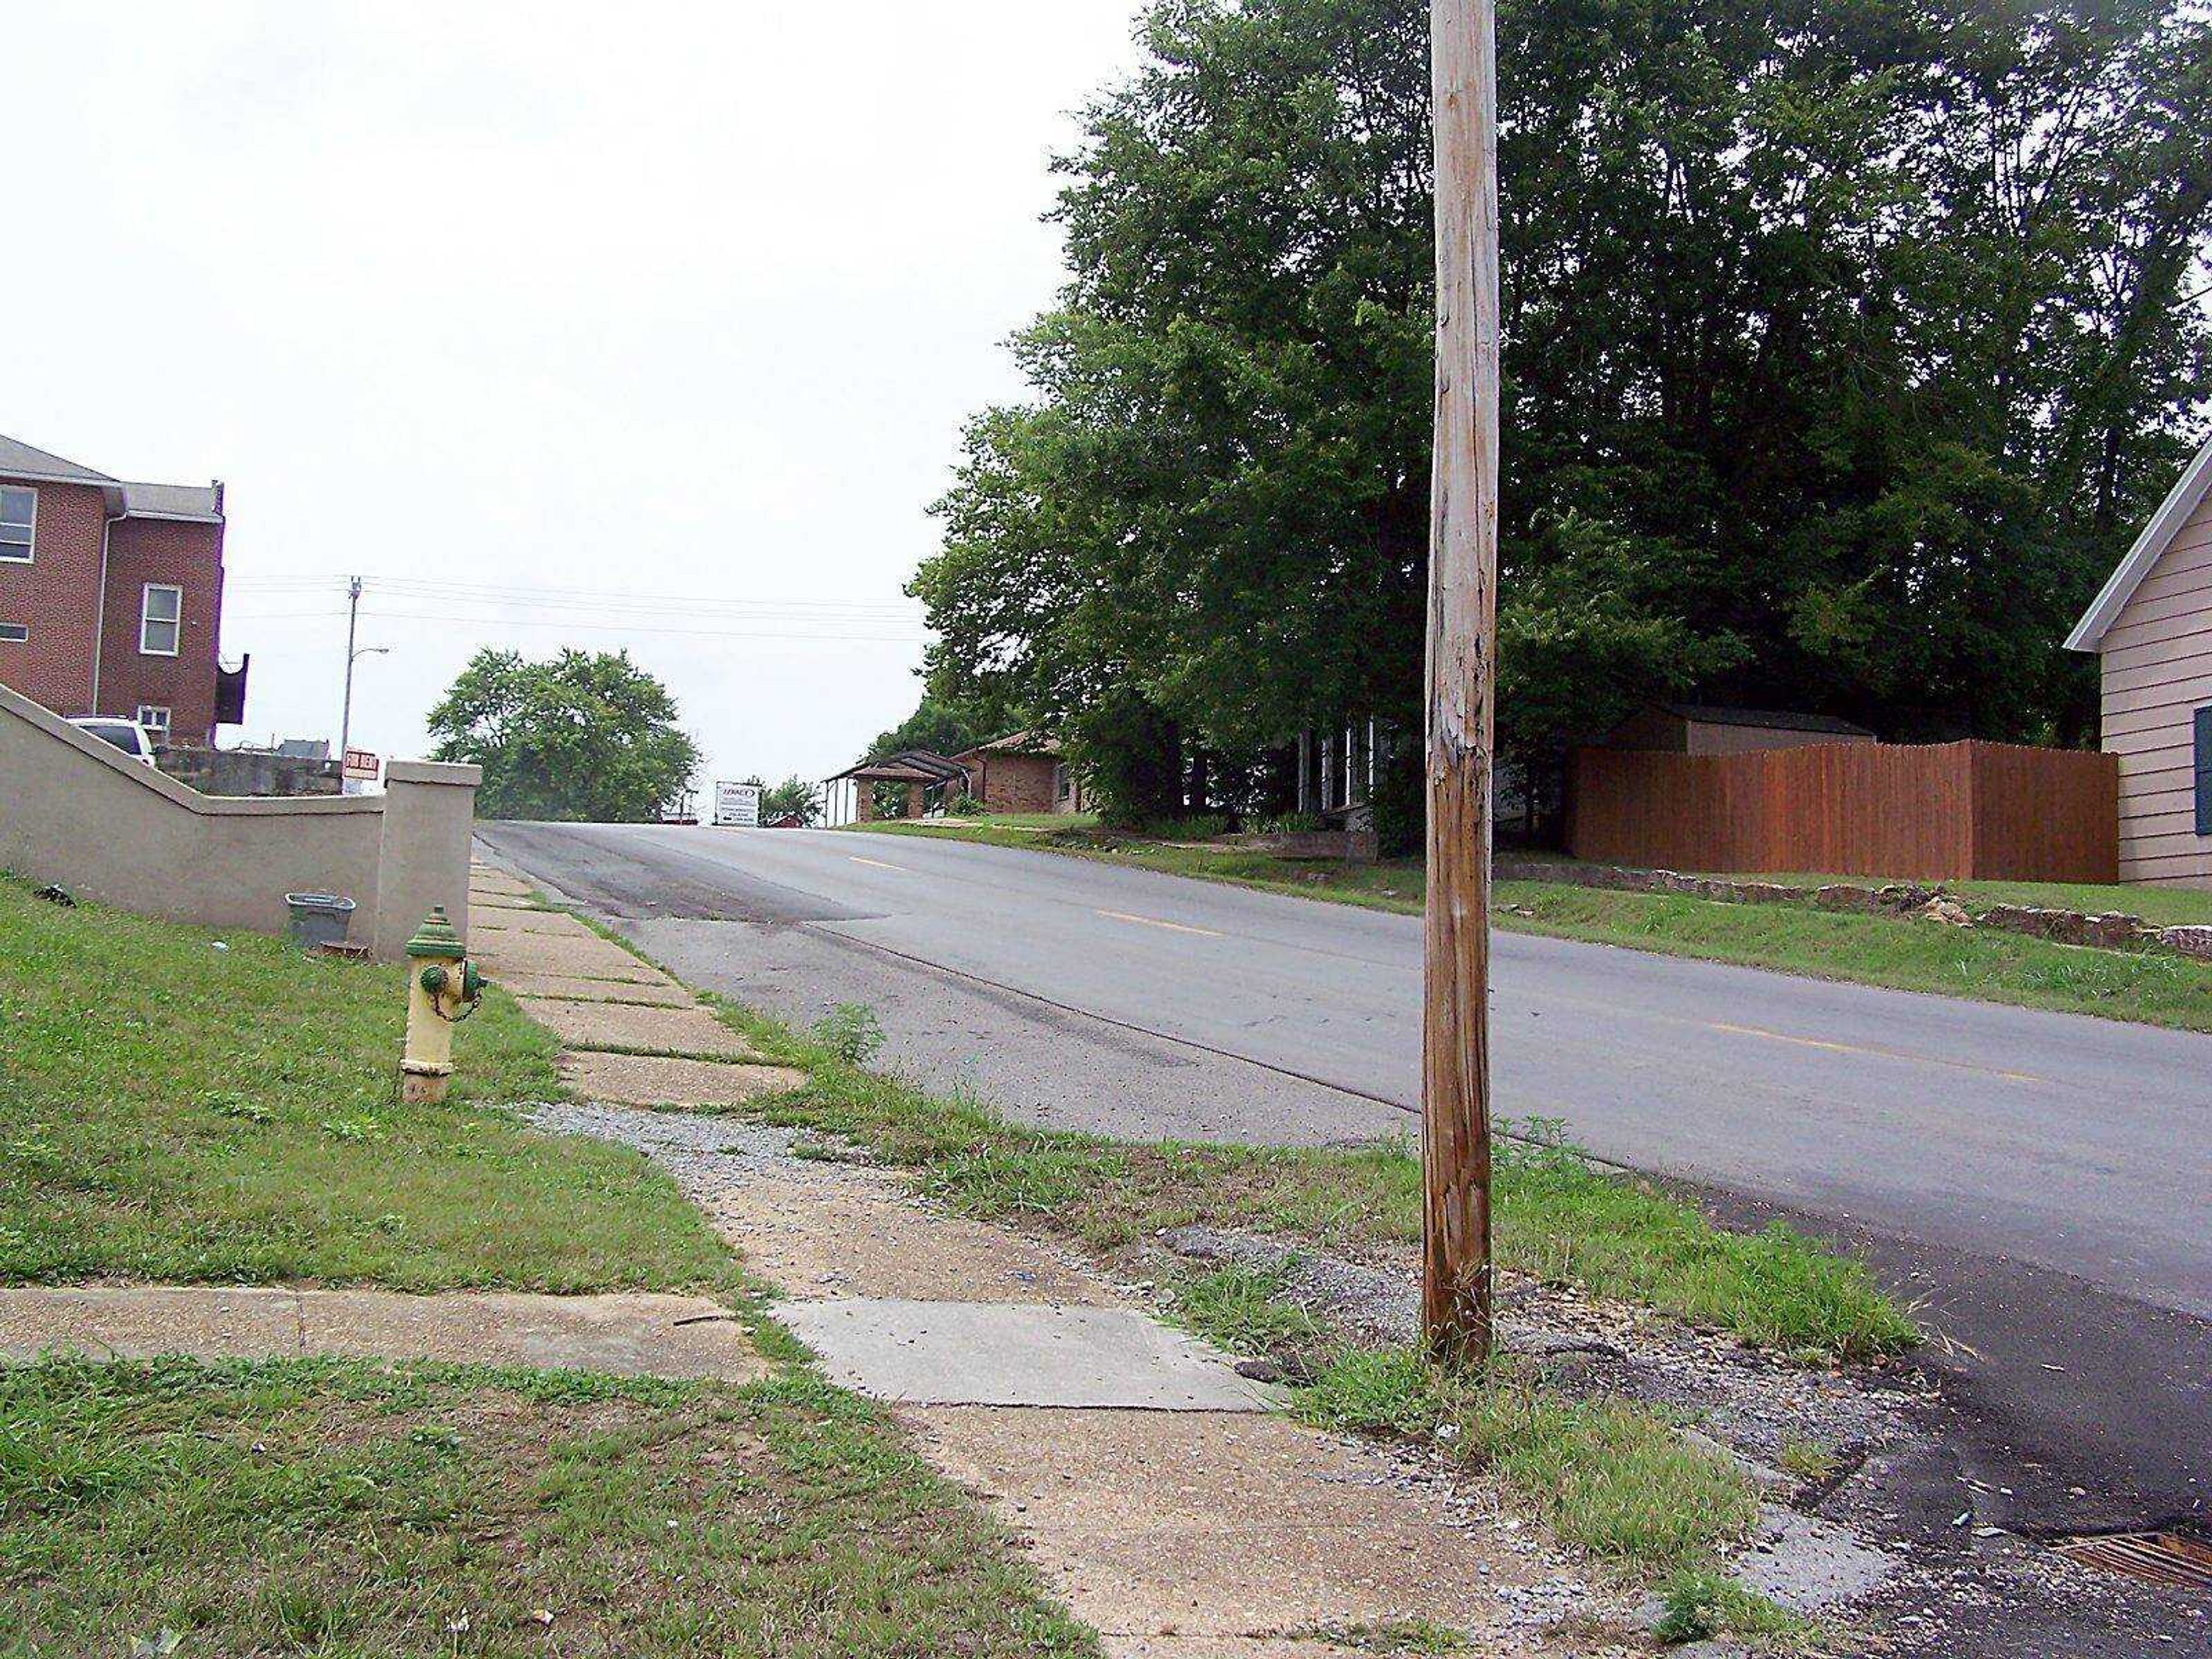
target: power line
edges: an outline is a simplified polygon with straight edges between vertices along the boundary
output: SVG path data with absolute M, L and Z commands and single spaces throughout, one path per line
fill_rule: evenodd
M 716 629 L 662 626 L 629 622 L 594 623 L 561 618 L 527 618 L 473 616 L 364 608 L 361 615 L 379 619 L 473 624 L 489 628 L 523 627 L 641 634 L 690 635 L 695 637 L 918 644 L 927 642 L 924 633 L 890 634 L 857 632 L 799 632 L 787 629 Z

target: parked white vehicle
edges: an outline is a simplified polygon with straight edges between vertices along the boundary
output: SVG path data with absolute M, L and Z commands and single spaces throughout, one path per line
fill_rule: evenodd
M 155 741 L 148 729 L 133 720 L 115 717 L 75 717 L 70 723 L 150 766 L 155 765 Z

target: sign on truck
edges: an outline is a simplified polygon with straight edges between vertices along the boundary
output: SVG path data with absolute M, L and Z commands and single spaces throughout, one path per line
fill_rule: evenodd
M 761 788 L 758 785 L 718 781 L 715 787 L 714 823 L 719 827 L 758 828 Z

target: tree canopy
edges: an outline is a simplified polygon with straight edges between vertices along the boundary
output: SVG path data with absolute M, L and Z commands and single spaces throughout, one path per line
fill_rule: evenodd
M 527 660 L 518 652 L 484 648 L 472 657 L 428 718 L 436 760 L 473 763 L 484 769 L 477 811 L 489 818 L 596 822 L 648 822 L 689 783 L 700 762 L 699 750 L 677 724 L 678 708 L 663 684 L 622 653 L 597 654 L 567 648 L 546 662 Z
M 2092 679 L 2060 641 L 2185 454 L 2212 383 L 2204 287 L 2212 188 L 2212 33 L 2196 0 L 1501 0 L 1499 27 L 1504 346 L 1499 739 L 1508 756 L 1549 756 L 1668 693 L 1847 715 L 1889 737 L 2081 740 L 2094 729 Z M 933 699 L 1018 708 L 1068 736 L 1110 792 L 1171 788 L 1170 744 L 1247 757 L 1306 728 L 1373 714 L 1419 729 L 1434 308 L 1425 0 L 1156 0 L 1146 19 L 1146 62 L 1087 109 L 1058 206 L 1073 276 L 1058 304 L 1014 342 L 1033 396 L 974 417 L 955 485 L 937 506 L 944 541 L 912 582 L 938 635 L 927 672 Z
M 999 733 L 988 710 L 926 693 L 914 712 L 902 723 L 879 734 L 860 758 L 864 761 L 878 760 L 902 750 L 919 750 L 951 757 Z

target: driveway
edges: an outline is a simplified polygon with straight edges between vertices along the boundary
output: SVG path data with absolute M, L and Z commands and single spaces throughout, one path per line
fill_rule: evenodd
M 1862 1248 L 1969 1353 L 1935 1358 L 1978 1412 L 1974 1452 L 2036 1525 L 2166 1519 L 2201 1504 L 2212 1433 L 2212 1038 L 2109 1021 L 1822 981 L 1523 934 L 1494 940 L 1493 1059 L 1500 1115 L 1555 1119 L 1598 1157 L 1705 1188 L 1724 1209 L 1796 1220 Z M 480 831 L 493 851 L 623 927 L 690 980 L 804 1021 L 842 1001 L 872 1006 L 890 1036 L 885 1061 L 943 1087 L 963 1086 L 1029 1120 L 1127 1136 L 1316 1144 L 1418 1133 L 1420 928 L 1417 918 L 1255 892 L 1061 856 L 912 836 L 502 823 Z

